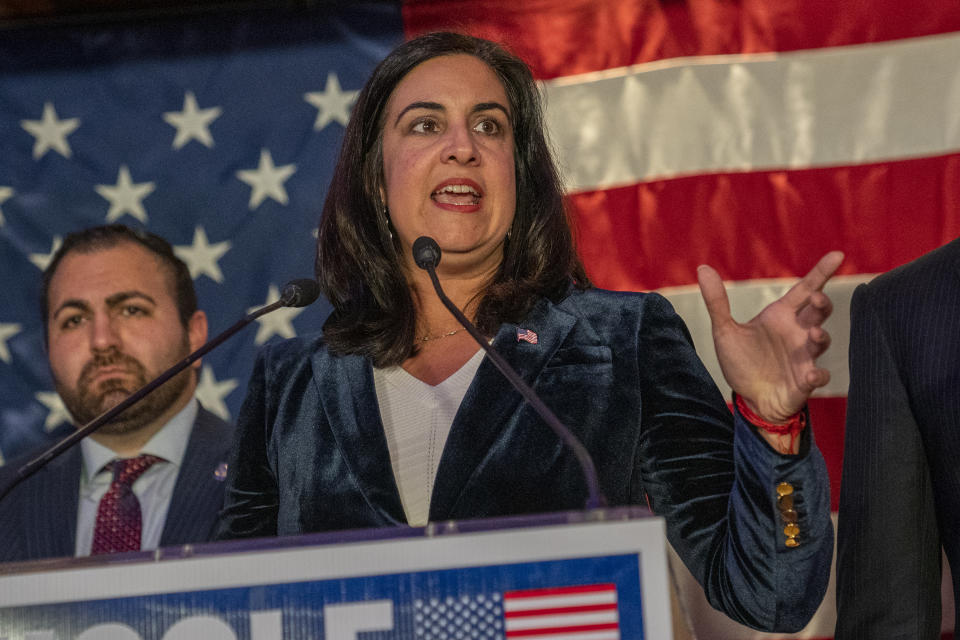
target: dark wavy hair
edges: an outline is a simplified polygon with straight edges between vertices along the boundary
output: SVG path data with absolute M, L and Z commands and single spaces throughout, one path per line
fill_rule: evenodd
M 502 322 L 520 322 L 539 297 L 561 300 L 573 285 L 585 289 L 591 286 L 575 250 L 558 171 L 546 138 L 540 93 L 526 64 L 494 42 L 456 33 L 440 32 L 420 36 L 399 46 L 377 66 L 354 105 L 320 222 L 315 269 L 322 291 L 335 309 L 323 328 L 326 342 L 334 352 L 367 356 L 377 366 L 397 365 L 415 352 L 415 305 L 405 277 L 399 244 L 392 241 L 382 197 L 384 182 L 382 144 L 387 101 L 400 81 L 416 66 L 435 57 L 458 54 L 472 55 L 488 65 L 503 84 L 512 116 L 516 181 L 516 212 L 500 269 L 488 286 L 479 294 L 476 322 L 481 332 L 492 336 Z
M 46 345 L 48 338 L 49 289 L 52 280 L 63 258 L 71 253 L 88 254 L 112 248 L 126 242 L 141 246 L 157 257 L 168 270 L 173 287 L 172 293 L 177 306 L 179 319 L 184 328 L 188 327 L 191 318 L 198 308 L 198 304 L 194 286 L 188 267 L 175 253 L 171 245 L 160 236 L 141 230 L 134 229 L 120 224 L 113 224 L 84 229 L 68 234 L 43 273 L 40 297 L 40 308 L 44 331 L 44 340 Z

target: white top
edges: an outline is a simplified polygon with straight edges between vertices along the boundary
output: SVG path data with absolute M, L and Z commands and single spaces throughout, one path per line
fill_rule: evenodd
M 411 526 L 424 526 L 428 523 L 431 497 L 435 478 L 442 454 L 453 420 L 485 354 L 482 348 L 457 371 L 436 386 L 430 385 L 414 377 L 399 366 L 380 369 L 374 368 L 374 383 L 394 474 L 407 520 Z
M 193 397 L 184 408 L 179 412 L 145 444 L 140 453 L 153 455 L 163 459 L 150 467 L 133 483 L 132 490 L 140 502 L 142 518 L 141 550 L 152 550 L 158 547 L 178 474 L 198 411 L 198 403 Z M 90 555 L 99 501 L 105 495 L 112 481 L 112 472 L 104 467 L 118 457 L 113 451 L 89 438 L 81 440 L 82 461 L 75 555 L 80 556 Z

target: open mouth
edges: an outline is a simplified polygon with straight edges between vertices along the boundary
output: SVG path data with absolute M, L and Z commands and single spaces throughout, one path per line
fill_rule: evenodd
M 458 206 L 474 206 L 478 205 L 483 195 L 478 188 L 469 184 L 456 182 L 442 185 L 431 194 L 431 198 L 439 204 Z

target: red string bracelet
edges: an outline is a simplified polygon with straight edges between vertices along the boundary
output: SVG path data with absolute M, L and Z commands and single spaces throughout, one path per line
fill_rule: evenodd
M 749 408 L 747 404 L 739 394 L 734 394 L 735 404 L 737 408 L 745 419 L 753 425 L 758 428 L 769 433 L 780 435 L 789 434 L 790 438 L 789 451 L 792 452 L 794 443 L 806 425 L 806 412 L 802 410 L 791 416 L 787 422 L 779 424 L 766 421 Z

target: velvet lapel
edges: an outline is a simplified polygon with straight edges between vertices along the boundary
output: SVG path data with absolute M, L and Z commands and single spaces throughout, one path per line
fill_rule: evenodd
M 201 407 L 192 431 L 172 495 L 160 543 L 161 547 L 208 541 L 223 501 L 223 478 L 215 475 L 215 471 L 225 462 L 232 434 L 230 427 Z
M 315 355 L 313 363 L 314 377 L 321 406 L 340 453 L 366 502 L 383 525 L 391 525 L 407 523 L 392 469 L 389 451 L 374 386 L 372 368 L 367 360 L 358 356 L 333 356 L 324 350 Z
M 450 520 L 461 495 L 468 487 L 475 472 L 513 418 L 524 399 L 489 358 L 485 357 L 461 404 L 450 431 L 439 466 L 431 498 L 430 521 Z M 563 342 L 577 321 L 575 317 L 559 309 L 547 300 L 540 300 L 521 325 L 503 324 L 494 339 L 493 347 L 531 388 L 537 376 Z M 517 328 L 530 330 L 537 334 L 538 341 L 535 345 L 517 339 Z M 471 514 L 473 518 L 494 514 Z
M 30 488 L 24 492 L 23 519 L 26 529 L 24 533 L 29 558 L 74 556 L 76 549 L 76 536 L 82 456 L 80 446 L 76 446 L 51 462 L 42 471 L 38 472 L 35 481 L 26 480 Z

